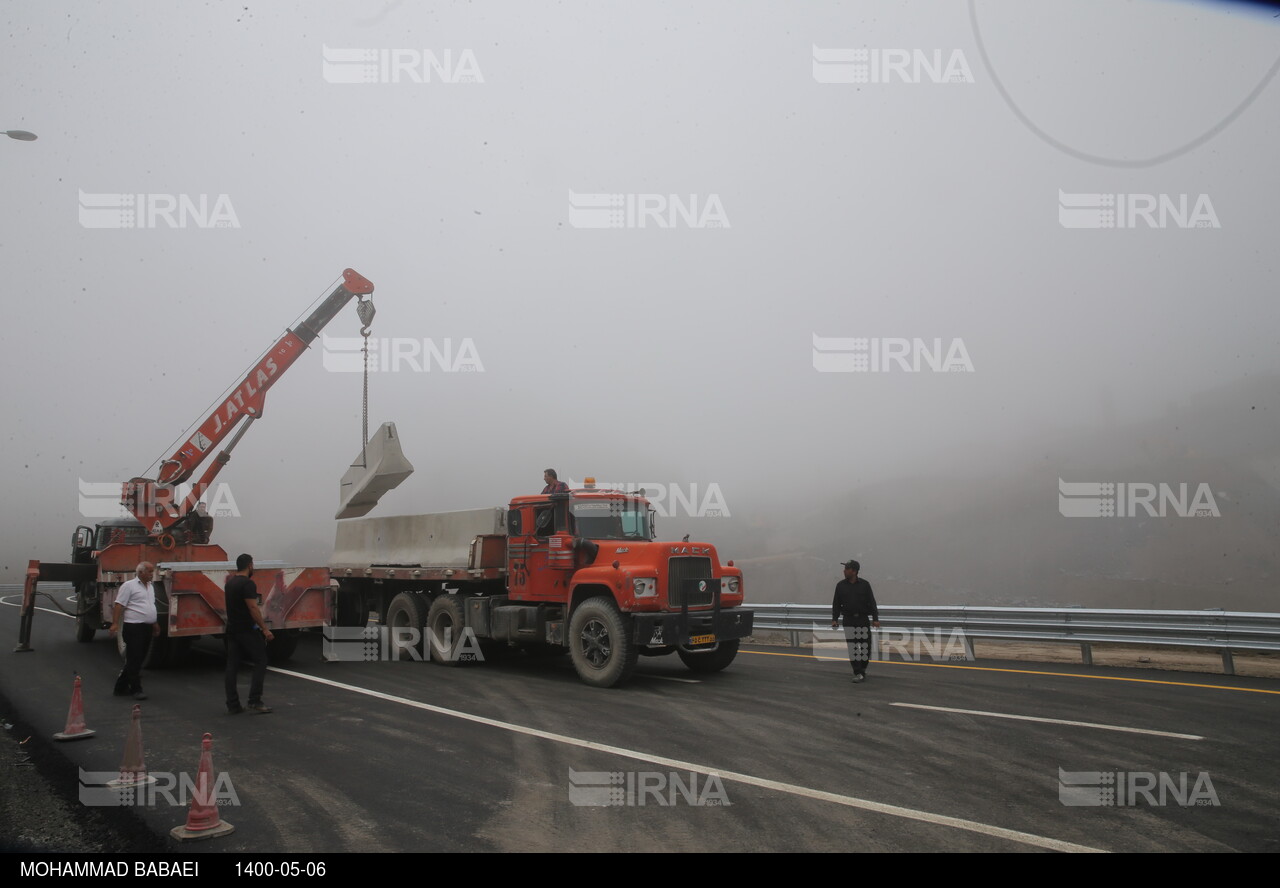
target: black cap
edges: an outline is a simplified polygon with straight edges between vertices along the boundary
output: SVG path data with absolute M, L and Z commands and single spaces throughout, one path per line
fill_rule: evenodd
M 850 560 L 842 564 L 845 569 L 851 569 L 856 572 L 860 572 L 860 563 L 855 560 Z

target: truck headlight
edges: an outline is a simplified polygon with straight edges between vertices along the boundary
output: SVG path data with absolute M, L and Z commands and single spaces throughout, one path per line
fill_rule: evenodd
M 638 578 L 633 580 L 633 593 L 636 598 L 651 597 L 656 596 L 656 578 Z
M 738 594 L 740 587 L 740 578 L 736 577 L 729 577 L 725 582 L 725 586 L 729 594 Z

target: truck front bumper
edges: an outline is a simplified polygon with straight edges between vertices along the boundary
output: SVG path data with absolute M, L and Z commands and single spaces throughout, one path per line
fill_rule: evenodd
M 708 644 L 746 637 L 752 633 L 753 613 L 745 608 L 730 608 L 707 611 L 694 611 L 633 614 L 634 640 L 640 645 L 693 645 Z

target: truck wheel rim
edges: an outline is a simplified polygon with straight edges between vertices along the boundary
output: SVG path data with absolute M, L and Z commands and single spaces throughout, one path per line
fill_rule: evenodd
M 431 643 L 446 652 L 452 649 L 455 641 L 454 624 L 450 615 L 441 613 L 436 619 L 432 628 L 432 636 Z
M 600 620 L 590 620 L 583 628 L 580 635 L 581 649 L 584 657 L 593 667 L 600 667 L 606 664 L 610 658 L 611 648 L 608 629 Z

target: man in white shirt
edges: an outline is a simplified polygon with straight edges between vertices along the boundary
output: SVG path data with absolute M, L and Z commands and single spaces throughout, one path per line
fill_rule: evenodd
M 138 700 L 148 699 L 141 686 L 140 674 L 152 637 L 160 634 L 152 580 L 155 569 L 153 564 L 144 561 L 136 567 L 136 578 L 121 585 L 117 593 L 113 608 L 113 620 L 109 630 L 113 633 L 121 632 L 126 648 L 124 668 L 117 679 L 114 692 L 116 696 L 132 696 Z

